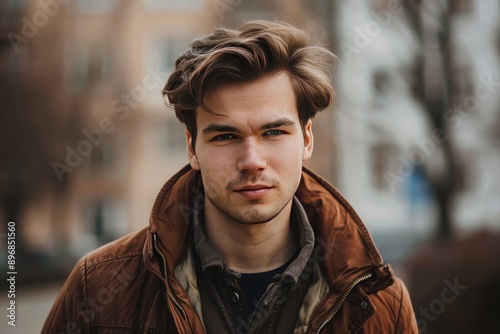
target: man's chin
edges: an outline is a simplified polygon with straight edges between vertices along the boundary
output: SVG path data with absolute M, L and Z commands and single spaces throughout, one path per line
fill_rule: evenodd
M 276 206 L 276 203 L 269 203 L 261 199 L 256 199 L 241 201 L 241 199 L 237 200 L 233 199 L 221 205 L 209 198 L 208 198 L 210 202 L 218 211 L 238 224 L 247 225 L 253 225 L 264 224 L 270 222 L 280 214 L 287 205 L 286 204 L 280 208 Z
M 265 224 L 270 222 L 283 210 L 279 210 L 276 212 L 269 213 L 255 212 L 246 212 L 236 215 L 232 217 L 235 222 L 245 225 L 252 225 Z

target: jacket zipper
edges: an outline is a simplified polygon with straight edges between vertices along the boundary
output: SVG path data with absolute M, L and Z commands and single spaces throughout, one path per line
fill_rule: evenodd
M 159 253 L 163 260 L 164 277 L 166 286 L 167 295 L 170 299 L 182 313 L 183 316 L 186 321 L 188 321 L 186 312 L 183 308 L 174 297 L 171 293 L 169 287 L 168 289 L 167 276 L 167 264 L 166 259 L 162 252 L 159 249 L 157 245 L 157 235 L 153 233 L 154 245 L 155 250 Z
M 327 317 L 318 329 L 316 333 L 319 334 L 324 328 L 334 317 L 341 307 L 354 287 L 363 281 L 371 277 L 372 276 L 371 272 L 360 277 L 352 282 L 344 293 L 341 298 L 337 303 L 332 311 Z

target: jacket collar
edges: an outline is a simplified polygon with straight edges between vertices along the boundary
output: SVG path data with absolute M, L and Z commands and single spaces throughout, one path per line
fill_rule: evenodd
M 392 271 L 388 266 L 383 266 L 383 260 L 375 245 L 371 236 L 366 227 L 352 207 L 333 185 L 309 169 L 303 167 L 303 175 L 296 194 L 304 207 L 315 232 L 321 268 L 331 288 L 336 292 L 343 292 L 356 279 L 372 270 L 373 279 L 369 279 L 365 292 L 370 295 L 393 284 L 394 278 Z
M 368 271 L 372 270 L 374 279 L 370 279 L 365 292 L 371 294 L 392 284 L 394 278 L 390 269 L 382 266 L 383 261 L 366 227 L 350 205 L 338 191 L 328 182 L 310 170 L 304 167 L 300 184 L 295 194 L 306 212 L 316 237 L 316 243 L 315 252 L 319 259 L 322 271 L 333 293 L 340 293 L 346 289 L 351 282 Z M 203 208 L 204 202 L 203 190 L 200 172 L 194 170 L 187 164 L 164 185 L 158 195 L 153 207 L 150 218 L 150 227 L 144 254 L 145 260 L 153 257 L 152 235 L 157 235 L 158 246 L 166 259 L 168 275 L 172 275 L 174 268 L 181 260 L 187 246 L 188 227 L 192 214 L 198 209 Z

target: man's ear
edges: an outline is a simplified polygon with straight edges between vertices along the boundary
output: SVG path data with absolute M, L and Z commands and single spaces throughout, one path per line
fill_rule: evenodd
M 313 136 L 312 127 L 312 121 L 313 120 L 309 119 L 304 127 L 304 148 L 303 152 L 302 161 L 306 161 L 307 160 L 312 156 L 314 140 Z
M 186 128 L 185 134 L 186 132 L 186 140 L 187 150 L 189 162 L 192 168 L 196 170 L 200 170 L 200 168 L 195 151 L 193 147 L 193 138 L 188 130 Z

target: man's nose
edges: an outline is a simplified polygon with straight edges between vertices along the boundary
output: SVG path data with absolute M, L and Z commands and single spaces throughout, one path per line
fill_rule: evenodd
M 237 167 L 240 172 L 245 172 L 249 173 L 264 170 L 267 166 L 267 162 L 265 158 L 265 153 L 262 147 L 261 148 L 255 140 L 246 140 L 243 144 L 238 154 L 239 156 L 237 164 Z

